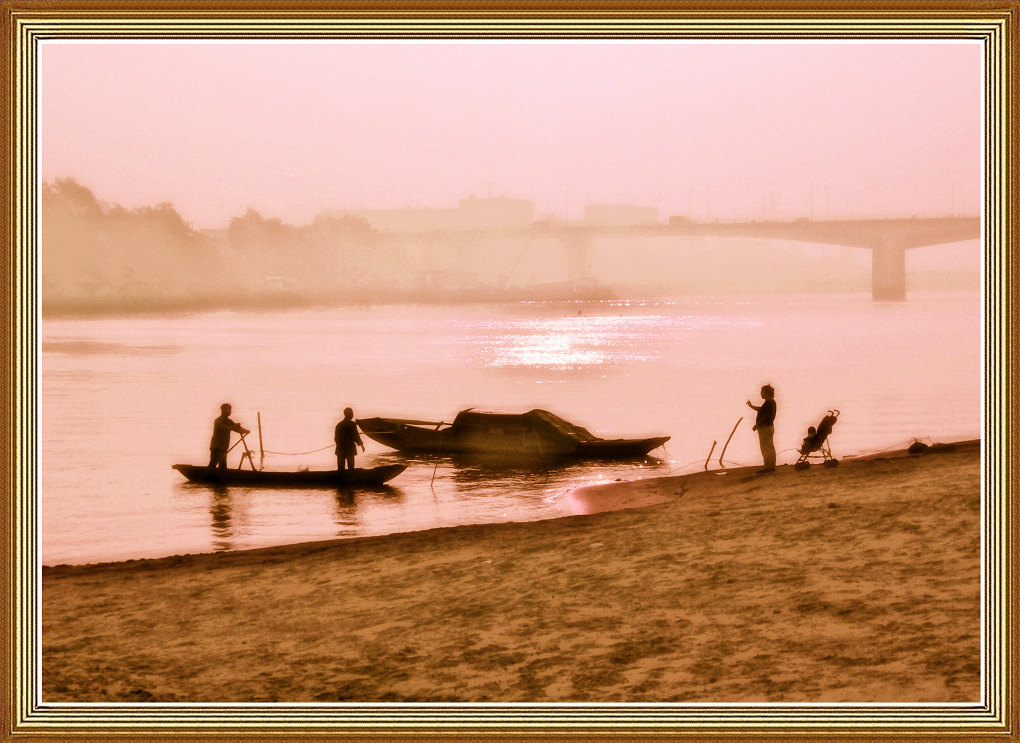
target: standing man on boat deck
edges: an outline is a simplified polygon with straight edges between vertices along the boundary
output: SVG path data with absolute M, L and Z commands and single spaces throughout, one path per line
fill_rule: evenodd
M 777 410 L 776 402 L 774 398 L 775 392 L 771 385 L 766 384 L 759 390 L 764 401 L 761 406 L 755 406 L 748 400 L 746 404 L 757 412 L 756 420 L 752 430 L 756 430 L 758 434 L 760 447 L 765 467 L 757 473 L 769 473 L 775 471 L 776 459 L 776 452 L 774 444 L 774 422 Z
M 229 447 L 230 435 L 232 431 L 243 435 L 247 435 L 250 431 L 231 420 L 230 416 L 232 409 L 230 404 L 225 403 L 220 406 L 221 414 L 214 422 L 213 432 L 210 444 L 210 459 L 208 467 L 212 469 L 217 467 L 223 469 L 227 469 L 226 457 Z
M 364 453 L 365 447 L 358 431 L 357 425 L 353 418 L 353 409 L 347 406 L 344 410 L 344 418 L 335 428 L 334 440 L 336 445 L 335 452 L 337 459 L 337 471 L 343 471 L 346 463 L 347 468 L 353 470 L 356 453 L 356 446 L 360 446 Z

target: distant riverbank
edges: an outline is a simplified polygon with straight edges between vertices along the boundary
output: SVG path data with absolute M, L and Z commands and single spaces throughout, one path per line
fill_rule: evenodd
M 71 300 L 43 299 L 43 316 L 47 318 L 65 318 L 235 310 L 240 311 L 269 311 L 353 307 L 374 305 L 401 304 L 443 305 L 530 302 L 596 302 L 614 300 L 618 295 L 608 287 L 595 284 L 575 285 L 552 284 L 504 288 L 484 288 L 462 291 L 447 291 L 386 289 L 374 290 L 337 290 L 324 295 L 286 292 L 248 292 L 237 294 L 190 296 L 107 296 L 100 294 L 91 298 L 78 298 Z
M 645 507 L 533 522 L 468 526 L 228 553 L 43 569 L 43 701 L 152 701 L 783 702 L 977 702 L 980 698 L 980 449 L 975 441 L 920 456 L 894 452 L 800 472 L 787 465 L 771 476 L 745 468 L 601 485 L 574 494 L 597 510 L 624 505 Z
M 42 316 L 49 319 L 66 319 L 226 311 L 278 311 L 390 305 L 445 305 L 500 304 L 532 302 L 562 302 L 595 303 L 620 300 L 677 302 L 685 298 L 717 295 L 718 291 L 711 288 L 685 291 L 682 297 L 655 287 L 614 287 L 603 284 L 570 285 L 566 283 L 503 288 L 486 287 L 470 290 L 371 289 L 353 290 L 338 289 L 327 294 L 311 294 L 271 291 L 197 295 L 161 295 L 154 293 L 143 296 L 102 292 L 90 297 L 63 298 L 43 297 Z M 924 283 L 919 276 L 914 284 L 923 283 L 928 291 L 970 292 L 979 290 L 979 276 L 930 274 Z M 732 296 L 743 298 L 793 294 L 808 297 L 854 295 L 866 290 L 860 287 L 837 287 L 824 283 L 815 288 L 800 286 L 792 293 L 788 286 L 775 293 L 743 291 Z

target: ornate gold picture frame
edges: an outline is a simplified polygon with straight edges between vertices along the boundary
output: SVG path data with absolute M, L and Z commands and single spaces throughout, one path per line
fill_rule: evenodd
M 4 123 L 3 153 L 4 423 L 2 428 L 3 524 L 3 736 L 39 739 L 164 737 L 168 739 L 247 737 L 513 738 L 804 737 L 888 736 L 1009 737 L 1016 736 L 1016 480 L 1014 423 L 1016 218 L 1014 180 L 1017 176 L 1016 119 L 1020 9 L 1018 2 L 876 3 L 629 3 L 409 3 L 222 2 L 214 3 L 79 2 L 2 0 L 2 36 Z M 384 39 L 399 37 L 442 39 L 528 38 L 697 39 L 967 39 L 983 44 L 985 65 L 983 250 L 985 259 L 984 428 L 982 435 L 983 527 L 982 702 L 963 705 L 887 704 L 863 705 L 793 704 L 324 704 L 52 703 L 41 697 L 41 573 L 39 553 L 38 415 L 40 294 L 37 54 L 42 41 L 66 39 Z

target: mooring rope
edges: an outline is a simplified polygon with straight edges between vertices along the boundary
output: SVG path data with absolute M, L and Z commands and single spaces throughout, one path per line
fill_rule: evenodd
M 292 453 L 267 450 L 265 450 L 265 453 L 285 456 L 298 456 L 321 452 L 334 447 L 336 444 L 331 444 L 319 449 L 309 451 Z

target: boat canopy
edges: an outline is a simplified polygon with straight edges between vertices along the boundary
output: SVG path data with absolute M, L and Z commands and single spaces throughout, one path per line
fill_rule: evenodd
M 537 431 L 549 437 L 565 438 L 575 442 L 584 442 L 598 440 L 595 436 L 585 428 L 572 424 L 549 412 L 541 409 L 534 409 L 525 413 L 517 413 L 468 409 L 459 413 L 454 421 L 454 428 L 467 428 L 499 426 L 510 428 L 524 428 Z

